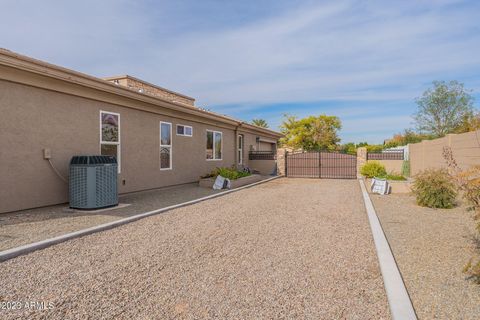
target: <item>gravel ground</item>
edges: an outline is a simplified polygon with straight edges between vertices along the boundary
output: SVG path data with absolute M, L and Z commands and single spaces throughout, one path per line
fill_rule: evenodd
M 2 263 L 0 270 L 2 281 L 0 288 L 0 301 L 40 301 L 53 303 L 54 308 L 46 311 L 23 310 L 19 311 L 0 311 L 0 319 L 10 319 L 21 316 L 36 320 L 45 317 L 53 319 L 173 319 L 194 319 L 207 318 L 230 319 L 386 319 L 390 317 L 382 280 L 358 182 L 354 180 L 287 179 L 282 178 L 255 187 L 144 219 L 115 229 L 73 240 Z
M 391 247 L 418 316 L 421 319 L 480 319 L 480 286 L 475 284 L 462 273 L 462 268 L 473 254 L 473 247 L 474 223 L 470 214 L 461 207 L 453 209 L 434 209 L 424 208 L 416 205 L 414 197 L 407 194 L 393 194 L 388 196 L 370 195 Z
M 65 204 L 3 214 L 0 214 L 0 251 L 60 235 L 131 216 L 137 214 L 203 197 L 218 192 L 211 189 L 199 187 L 198 184 L 188 184 L 177 186 L 129 194 L 120 196 L 120 203 L 132 204 L 127 207 L 121 208 L 113 208 L 109 210 L 100 212 L 78 211 L 72 212 Z

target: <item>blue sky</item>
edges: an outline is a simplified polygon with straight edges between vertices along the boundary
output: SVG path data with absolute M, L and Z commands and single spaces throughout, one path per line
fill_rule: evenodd
M 472 90 L 478 107 L 480 98 L 480 1 L 438 0 L 394 1 L 345 0 L 331 1 L 202 1 L 104 0 L 100 1 L 24 0 L 2 0 L 0 15 L 0 47 L 100 77 L 121 74 L 129 74 L 197 98 L 197 106 L 248 121 L 254 118 L 265 118 L 275 130 L 285 113 L 300 116 L 324 114 L 340 116 L 343 124 L 342 142 L 355 141 L 379 142 L 395 133 L 412 126 L 411 116 L 416 107 L 414 100 L 436 80 L 459 80 Z

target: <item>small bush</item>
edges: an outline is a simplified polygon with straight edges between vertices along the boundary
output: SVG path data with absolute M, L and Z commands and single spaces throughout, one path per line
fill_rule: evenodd
M 418 205 L 433 208 L 454 208 L 457 193 L 455 184 L 452 178 L 446 169 L 430 169 L 419 173 L 415 176 L 415 180 L 412 187 L 412 191 L 415 196 Z
M 463 272 L 467 274 L 472 277 L 477 284 L 480 284 L 480 259 L 477 259 L 477 261 L 475 263 L 473 257 L 465 266 L 463 270 Z
M 385 177 L 387 174 L 385 167 L 385 166 L 380 163 L 376 161 L 370 161 L 365 164 L 361 167 L 360 171 L 362 175 L 368 178 L 379 177 Z
M 225 178 L 227 178 L 231 180 L 235 180 L 244 177 L 251 175 L 251 173 L 237 170 L 233 166 L 232 168 L 222 167 L 217 167 L 210 173 L 201 177 L 201 178 L 205 178 L 216 177 L 219 175 Z

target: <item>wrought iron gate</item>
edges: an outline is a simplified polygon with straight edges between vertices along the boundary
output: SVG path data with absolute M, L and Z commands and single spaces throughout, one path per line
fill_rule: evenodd
M 343 153 L 322 151 L 309 151 L 307 152 L 295 152 L 291 153 L 287 152 L 285 157 L 286 177 L 293 177 L 316 178 L 341 179 L 357 179 L 357 156 Z

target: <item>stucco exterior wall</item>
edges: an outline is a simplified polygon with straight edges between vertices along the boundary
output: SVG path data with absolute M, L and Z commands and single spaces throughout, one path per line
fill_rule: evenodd
M 392 173 L 401 174 L 403 160 L 367 160 L 367 155 L 368 153 L 366 148 L 364 147 L 359 147 L 357 150 L 357 174 L 359 178 L 362 177 L 361 172 L 361 167 L 368 162 L 378 162 L 384 165 L 387 172 L 388 173 Z
M 453 155 L 457 163 L 463 170 L 473 165 L 480 165 L 480 130 L 461 134 L 450 134 L 445 137 L 429 141 L 425 140 L 419 143 L 409 145 L 410 151 L 410 160 L 411 174 L 414 175 L 425 169 L 432 168 L 443 168 L 447 166 L 442 154 L 444 146 L 448 146 L 452 149 Z
M 393 173 L 400 174 L 401 172 L 403 161 L 404 160 L 369 160 L 366 162 L 378 162 L 384 165 L 387 172 L 388 173 Z
M 274 160 L 249 160 L 249 167 L 254 170 L 258 171 L 263 175 L 272 175 L 275 171 L 276 165 L 276 161 Z
M 265 142 L 261 141 L 260 141 L 258 145 L 258 151 L 273 151 L 273 145 L 270 143 Z
M 43 159 L 43 148 L 51 149 L 52 156 L 51 161 L 63 176 L 68 176 L 68 165 L 72 155 L 87 154 L 100 154 L 100 110 L 120 113 L 121 161 L 121 172 L 119 176 L 119 193 L 125 193 L 197 181 L 200 176 L 205 174 L 218 166 L 232 166 L 235 162 L 235 131 L 233 126 L 211 120 L 206 123 L 195 121 L 171 110 L 166 115 L 133 109 L 128 107 L 11 82 L 0 79 L 0 213 L 67 202 L 68 198 L 68 185 L 55 174 L 47 161 Z M 159 121 L 172 122 L 172 170 L 159 171 Z M 223 132 L 223 160 L 211 161 L 206 160 L 206 129 Z M 193 127 L 193 137 L 176 136 L 176 124 L 189 125 Z M 246 145 L 256 138 L 255 134 L 244 132 Z M 248 150 L 244 147 L 244 159 L 248 161 Z

